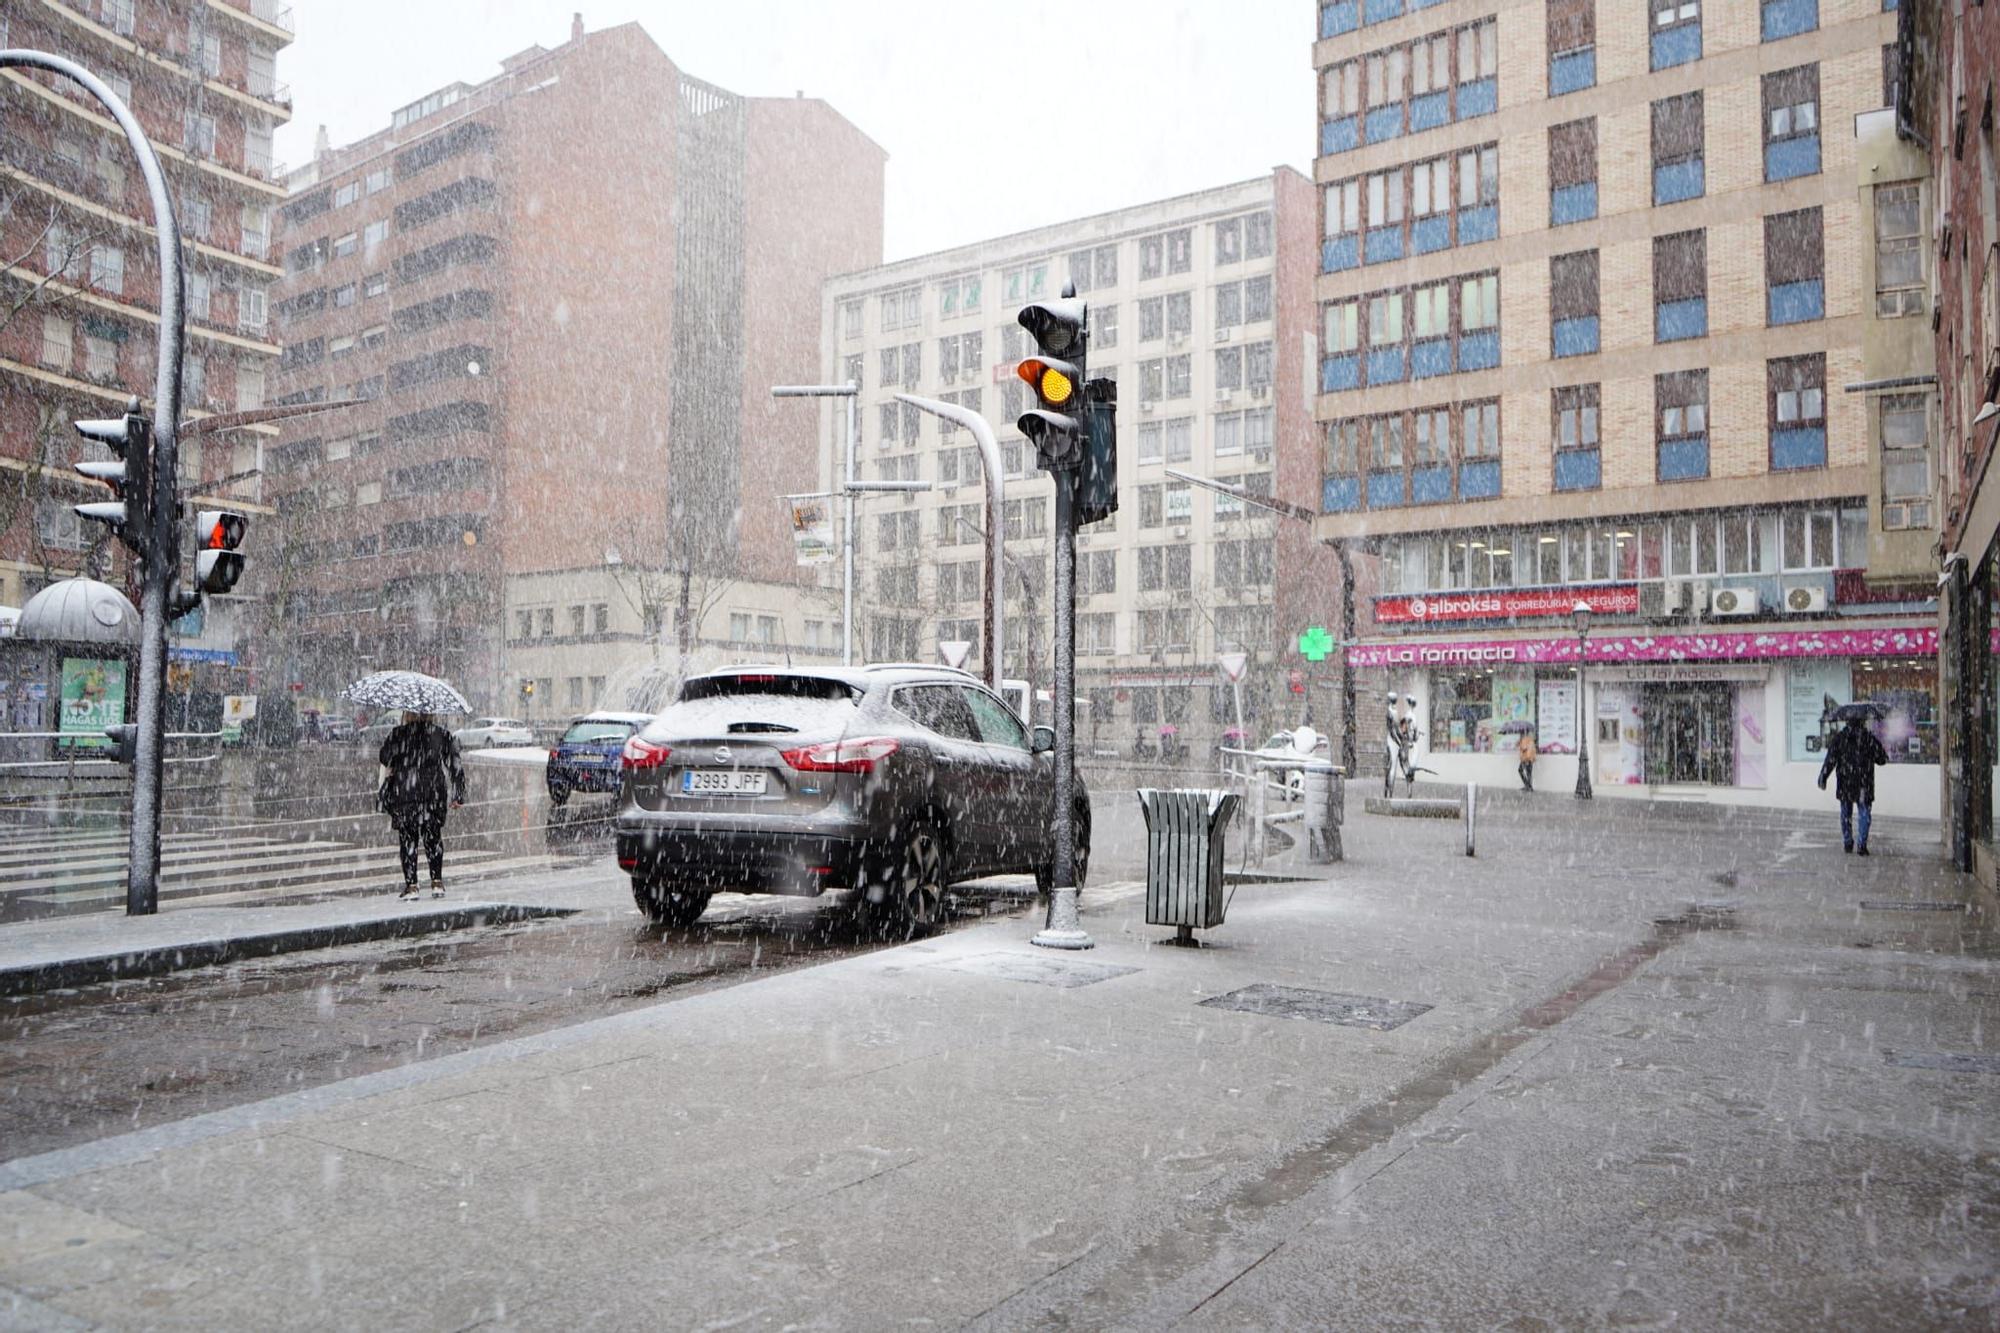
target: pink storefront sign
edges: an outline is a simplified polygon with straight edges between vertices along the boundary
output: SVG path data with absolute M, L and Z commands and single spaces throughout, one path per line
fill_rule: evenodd
M 1938 649 L 1938 630 L 1924 627 L 1888 627 L 1839 630 L 1643 635 L 1609 634 L 1588 639 L 1588 663 L 1635 663 L 1890 656 L 1936 657 Z M 1354 667 L 1575 664 L 1578 657 L 1578 639 L 1569 636 L 1553 638 L 1362 643 L 1348 649 L 1348 663 Z

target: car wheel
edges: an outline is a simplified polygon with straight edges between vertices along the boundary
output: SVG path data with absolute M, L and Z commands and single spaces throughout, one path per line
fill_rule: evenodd
M 1080 802 L 1076 807 L 1072 819 L 1074 845 L 1073 858 L 1076 886 L 1080 893 L 1086 883 L 1090 851 L 1090 824 L 1087 804 Z M 1035 877 L 1038 894 L 1046 899 L 1052 892 L 1054 883 L 1054 868 L 1052 862 L 1036 867 Z
M 701 917 L 709 902 L 709 893 L 694 890 L 678 889 L 635 878 L 632 882 L 635 903 L 654 925 L 674 929 L 684 929 L 692 925 Z
M 880 880 L 882 899 L 876 902 L 870 892 L 863 899 L 879 933 L 889 938 L 913 938 L 933 931 L 943 922 L 946 887 L 949 880 L 947 847 L 943 835 L 933 824 L 920 824 L 907 836 L 899 859 L 891 861 Z

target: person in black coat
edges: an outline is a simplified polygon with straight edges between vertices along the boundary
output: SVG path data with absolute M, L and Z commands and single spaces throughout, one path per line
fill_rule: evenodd
M 1840 807 L 1843 850 L 1866 856 L 1875 784 L 1874 768 L 1889 761 L 1883 745 L 1859 717 L 1850 717 L 1842 730 L 1836 733 L 1829 745 L 1818 778 L 1819 789 L 1825 789 L 1829 774 L 1836 774 L 1836 794 Z M 1859 809 L 1858 839 L 1851 819 L 1856 805 Z
M 417 855 L 420 842 L 430 870 L 432 897 L 443 897 L 443 831 L 449 809 L 463 805 L 466 780 L 456 739 L 427 713 L 404 712 L 402 723 L 391 731 L 381 747 L 378 758 L 383 772 L 378 798 L 379 807 L 390 817 L 399 839 L 399 851 L 405 886 L 400 897 L 409 901 L 418 897 Z

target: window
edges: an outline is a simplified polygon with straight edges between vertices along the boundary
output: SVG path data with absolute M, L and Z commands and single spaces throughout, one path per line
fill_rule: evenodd
M 238 322 L 241 327 L 251 330 L 260 330 L 266 327 L 268 314 L 268 292 L 262 287 L 243 287 L 238 289 Z
M 1549 132 L 1550 222 L 1553 227 L 1595 218 L 1598 212 L 1597 176 L 1598 172 L 1597 128 L 1595 117 L 1552 126 Z
M 841 303 L 843 337 L 850 339 L 861 337 L 862 332 L 862 302 L 849 300 Z
M 51 313 L 44 313 L 42 319 L 42 341 L 39 364 L 50 369 L 67 372 L 71 366 L 74 343 L 74 326 L 71 321 Z
M 1773 42 L 1818 28 L 1818 0 L 1762 0 L 1761 13 L 1761 37 L 1764 42 Z
M 879 352 L 880 364 L 879 387 L 895 386 L 900 378 L 900 347 L 885 347 Z
M 206 379 L 206 357 L 196 354 L 189 354 L 184 358 L 182 400 L 185 406 L 198 407 L 205 403 L 207 398 Z
M 339 258 L 349 256 L 355 253 L 359 247 L 359 234 L 350 232 L 336 237 L 333 242 L 332 254 L 334 258 Z
M 213 155 L 215 148 L 215 132 L 216 124 L 214 116 L 188 111 L 184 117 L 184 128 L 183 147 L 189 152 L 204 155 Z
M 213 284 L 210 275 L 204 271 L 189 269 L 186 278 L 187 311 L 191 317 L 205 321 L 211 318 Z
M 134 31 L 135 5 L 134 0 L 99 0 L 98 13 L 105 24 L 119 34 L 130 36 Z
M 365 190 L 368 195 L 373 195 L 388 187 L 392 181 L 391 170 L 385 166 L 367 172 L 364 179 Z
M 360 197 L 361 185 L 359 181 L 351 181 L 338 186 L 333 194 L 333 207 L 344 207 L 353 203 Z
M 1552 340 L 1553 356 L 1560 357 L 1589 354 L 1599 350 L 1599 254 L 1594 250 L 1551 257 L 1550 265 Z
M 1185 228 L 1166 233 L 1165 238 L 1167 273 L 1171 275 L 1185 274 L 1190 271 L 1192 262 L 1192 230 Z
M 1915 182 L 1874 188 L 1875 258 L 1875 307 L 1879 319 L 1921 314 L 1925 311 L 1924 273 L 1920 237 L 1920 187 Z
M 1351 150 L 1360 144 L 1361 81 L 1362 65 L 1361 60 L 1349 60 L 1326 68 L 1321 74 L 1321 152 L 1327 154 Z
M 1191 484 L 1183 481 L 1173 481 L 1165 484 L 1163 497 L 1166 522 L 1173 524 L 1186 524 L 1192 519 L 1193 501 Z
M 1243 218 L 1245 235 L 1245 258 L 1253 260 L 1271 257 L 1274 252 L 1274 219 L 1271 212 L 1264 211 L 1247 215 Z
M 1702 93 L 1697 91 L 1652 103 L 1651 130 L 1654 204 L 1661 205 L 1697 197 L 1705 192 L 1704 155 L 1704 106 Z
M 1819 66 L 1808 65 L 1764 75 L 1762 81 L 1764 156 L 1764 180 L 1774 182 L 1820 172 L 1819 103 Z
M 1836 516 L 1830 511 L 1789 510 L 1782 515 L 1780 549 L 1783 570 L 1788 572 L 1832 568 L 1836 565 L 1835 550 Z
M 1656 342 L 1670 342 L 1703 336 L 1707 333 L 1705 231 L 1698 230 L 1657 237 L 1654 242 L 1653 273 Z
M 362 237 L 363 245 L 371 251 L 388 237 L 390 224 L 386 218 L 366 223 L 363 229 Z
M 1707 422 L 1708 400 L 1708 373 L 1705 369 L 1664 374 L 1655 376 L 1657 476 L 1662 481 L 1704 478 L 1708 471 Z
M 364 298 L 371 298 L 383 295 L 388 291 L 388 276 L 386 272 L 368 275 L 364 278 L 362 285 Z
M 1217 266 L 1237 263 L 1243 258 L 1242 241 L 1242 219 L 1236 218 L 1221 221 L 1214 224 L 1215 255 L 1213 260 Z
M 124 283 L 125 257 L 121 248 L 103 243 L 92 245 L 90 256 L 90 285 L 101 293 L 122 294 Z
M 1188 462 L 1192 459 L 1193 417 L 1178 417 L 1165 422 L 1165 461 L 1169 463 Z
M 1161 527 L 1164 523 L 1163 492 L 1160 484 L 1151 484 L 1138 487 L 1139 501 L 1139 526 L 1142 530 Z
M 1771 465 L 1775 471 L 1824 466 L 1826 457 L 1825 354 L 1812 354 L 1773 360 L 1767 363 Z
M 1549 54 L 1549 91 L 1551 96 L 1558 96 L 1595 85 L 1595 0 L 1547 0 L 1547 47 Z
M 1215 386 L 1219 393 L 1236 390 L 1242 388 L 1242 347 L 1228 347 L 1215 349 Z
M 1162 297 L 1143 298 L 1139 303 L 1139 337 L 1142 342 L 1159 340 L 1165 335 L 1165 303 Z
M 353 306 L 359 298 L 359 289 L 357 284 L 349 283 L 334 288 L 332 292 L 332 304 L 337 310 Z
M 116 378 L 118 370 L 118 344 L 112 339 L 86 333 L 84 340 L 86 353 L 85 372 L 88 377 L 100 381 L 108 381 Z
M 1118 342 L 1118 305 L 1112 304 L 1093 308 L 1090 312 L 1092 346 L 1098 350 L 1109 350 L 1115 348 Z
M 1165 397 L 1170 400 L 1191 397 L 1191 354 L 1182 354 L 1165 358 Z
M 1822 210 L 1816 207 L 1765 217 L 1764 257 L 1767 288 L 1767 323 L 1774 326 L 1817 320 L 1824 317 L 1824 259 Z
M 1599 447 L 1600 385 L 1594 384 L 1557 387 L 1553 392 L 1553 486 L 1558 491 L 1595 489 L 1601 482 Z
M 1165 299 L 1165 318 L 1167 335 L 1171 338 L 1184 339 L 1192 333 L 1192 315 L 1191 292 L 1170 293 Z
M 212 230 L 213 212 L 211 203 L 205 198 L 197 195 L 187 195 L 181 202 L 183 216 L 183 229 L 186 235 L 199 239 L 209 239 Z
M 1650 68 L 1656 71 L 1699 59 L 1702 53 L 1702 40 L 1700 16 L 1700 0 L 1647 0 L 1651 17 Z
M 1882 455 L 1882 527 L 1888 530 L 1930 527 L 1931 469 L 1926 398 L 1920 394 L 1883 395 L 1878 402 Z

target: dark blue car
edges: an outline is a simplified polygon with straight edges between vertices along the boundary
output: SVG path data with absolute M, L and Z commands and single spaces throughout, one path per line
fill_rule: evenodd
M 556 746 L 550 750 L 545 779 L 551 802 L 562 807 L 572 792 L 615 793 L 620 787 L 622 750 L 628 737 L 651 720 L 650 713 L 596 712 L 574 719 Z

